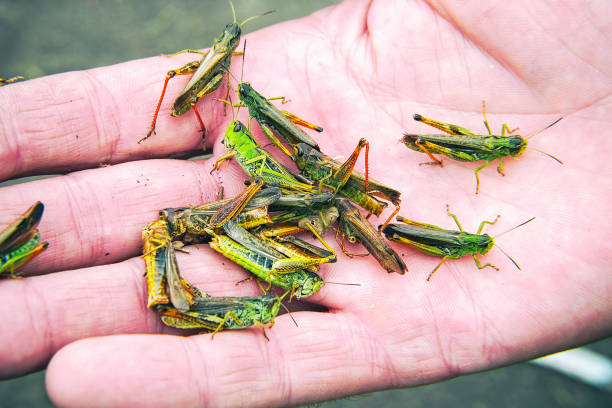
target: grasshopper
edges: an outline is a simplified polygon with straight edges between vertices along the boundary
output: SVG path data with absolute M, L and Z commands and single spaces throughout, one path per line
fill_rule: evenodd
M 174 251 L 176 245 L 172 242 L 172 238 L 168 233 L 168 225 L 166 219 L 159 219 L 147 225 L 143 230 L 142 235 L 144 244 L 143 251 L 148 291 L 148 300 L 147 307 L 156 308 L 160 305 L 171 304 L 180 311 L 188 311 L 193 301 L 194 294 L 189 283 L 180 277 Z
M 13 83 L 19 80 L 23 80 L 26 78 L 22 76 L 16 76 L 11 78 L 6 79 L 4 78 L 0 78 L 0 87 L 8 84 Z
M 486 117 L 485 103 L 483 100 L 483 113 L 484 123 L 489 135 L 477 135 L 466 129 L 455 125 L 439 122 L 426 118 L 419 114 L 413 116 L 414 120 L 419 121 L 452 135 L 418 135 L 405 133 L 401 140 L 409 149 L 425 153 L 434 161 L 420 164 L 430 164 L 443 166 L 442 161 L 434 156 L 434 153 L 441 154 L 458 161 L 486 161 L 475 169 L 476 185 L 476 194 L 478 194 L 480 181 L 478 173 L 495 159 L 499 159 L 499 164 L 497 168 L 498 173 L 505 177 L 502 159 L 509 156 L 516 157 L 520 156 L 527 147 L 528 139 L 538 134 L 559 122 L 562 118 L 558 119 L 540 131 L 526 138 L 519 135 L 512 135 L 517 129 L 510 130 L 507 124 L 502 124 L 501 135 L 494 135 L 491 130 Z M 534 148 L 562 164 L 564 162 L 549 154 Z
M 15 221 L 0 232 L 0 275 L 7 272 L 13 277 L 15 277 L 15 271 L 24 265 L 48 247 L 48 242 L 40 243 L 40 233 L 37 228 L 42 216 L 44 210 L 44 206 L 39 200 Z
M 398 216 L 397 220 L 405 224 L 389 224 L 382 230 L 389 240 L 413 246 L 426 254 L 443 257 L 441 261 L 430 273 L 427 278 L 428 282 L 443 263 L 448 259 L 457 259 L 465 255 L 471 255 L 479 269 L 490 267 L 498 271 L 500 269 L 489 263 L 482 265 L 479 260 L 477 254 L 483 255 L 489 252 L 495 244 L 494 237 L 481 233 L 486 224 L 495 224 L 500 217 L 499 214 L 494 221 L 482 221 L 476 233 L 472 234 L 464 231 L 459 222 L 456 215 L 451 213 L 447 205 L 447 214 L 452 217 L 460 231 L 452 230 L 447 230 L 434 225 L 421 223 Z M 497 236 L 501 235 L 532 221 L 534 217 Z M 497 246 L 512 262 L 520 270 L 518 264 Z
M 309 184 L 305 184 L 304 180 L 283 165 L 255 141 L 252 135 L 249 131 L 240 121 L 234 120 L 230 124 L 226 131 L 223 143 L 229 152 L 222 156 L 216 161 L 212 171 L 219 169 L 223 162 L 231 157 L 235 157 L 243 170 L 253 178 L 262 177 L 266 182 L 273 183 L 278 183 L 283 190 L 294 191 L 312 191 L 314 187 Z
M 388 204 L 380 201 L 375 197 L 385 198 L 390 201 L 397 207 L 387 220 L 385 226 L 399 210 L 400 200 L 400 192 L 385 185 L 369 177 L 368 172 L 368 158 L 369 144 L 363 137 L 349 158 L 342 164 L 305 144 L 296 144 L 295 149 L 295 164 L 306 178 L 319 182 L 319 186 L 324 186 L 335 192 L 339 192 L 372 214 L 379 216 Z M 354 167 L 359 154 L 364 147 L 366 151 L 366 174 L 355 171 Z
M 308 122 L 289 112 L 280 110 L 270 103 L 270 100 L 277 99 L 281 99 L 283 104 L 286 102 L 284 97 L 279 97 L 267 98 L 254 90 L 250 83 L 242 82 L 242 77 L 238 85 L 238 94 L 242 103 L 235 104 L 228 100 L 218 99 L 218 101 L 225 103 L 233 107 L 241 107 L 246 106 L 249 111 L 249 125 L 251 118 L 255 118 L 259 124 L 267 138 L 278 148 L 290 158 L 293 154 L 283 145 L 275 135 L 275 133 L 286 142 L 292 145 L 299 143 L 305 143 L 315 149 L 319 150 L 318 144 L 309 136 L 296 125 L 298 125 L 322 132 L 323 128 Z M 243 48 L 246 49 L 246 40 Z
M 205 230 L 208 228 L 210 219 L 223 205 L 227 205 L 230 200 L 225 199 L 193 207 L 171 208 L 167 208 L 159 212 L 159 217 L 167 220 L 169 234 L 174 237 L 187 235 L 191 238 L 197 236 L 208 237 Z M 246 205 L 242 212 L 237 215 L 236 220 L 243 228 L 253 228 L 260 225 L 269 224 L 273 222 L 268 213 L 266 207 L 277 200 L 281 193 L 279 187 L 271 187 L 257 191 Z M 202 240 L 195 240 L 201 243 Z
M 383 240 L 378 232 L 359 211 L 359 210 L 350 203 L 348 199 L 338 198 L 336 202 L 336 206 L 340 215 L 338 233 L 342 235 L 342 239 L 340 245 L 344 253 L 350 256 L 354 256 L 346 251 L 344 243 L 345 236 L 351 243 L 360 242 L 388 273 L 393 273 L 404 274 L 407 268 L 400 256 Z
M 274 322 L 274 318 L 278 315 L 282 299 L 287 295 L 288 291 L 280 297 L 271 294 L 260 296 L 238 297 L 210 297 L 210 296 L 195 298 L 192 307 L 187 311 L 180 311 L 172 307 L 164 306 L 159 309 L 162 321 L 169 326 L 184 329 L 202 329 L 212 332 L 211 341 L 217 332 L 228 329 L 241 329 L 256 325 L 262 328 L 264 337 L 269 340 L 265 332 L 264 325 L 270 323 L 270 329 Z
M 264 180 L 259 179 L 233 199 L 228 200 L 206 219 L 204 225 L 192 223 L 201 230 L 192 231 L 187 228 L 183 232 L 180 228 L 181 224 L 175 220 L 171 229 L 166 217 L 169 212 L 162 211 L 158 220 L 147 225 L 142 231 L 143 245 L 143 255 L 145 266 L 148 290 L 148 307 L 156 308 L 160 305 L 171 303 L 176 309 L 182 312 L 189 310 L 193 298 L 198 295 L 191 290 L 191 285 L 180 277 L 174 251 L 183 245 L 178 242 L 172 242 L 177 233 L 205 233 L 209 235 L 215 235 L 214 230 L 219 229 L 228 220 L 235 217 L 242 211 L 248 202 L 261 188 Z
M 142 142 L 155 133 L 155 126 L 161 105 L 169 80 L 177 75 L 192 75 L 190 80 L 175 101 L 170 112 L 171 116 L 177 117 L 182 115 L 189 110 L 193 110 L 200 125 L 204 139 L 206 130 L 202 119 L 195 105 L 200 98 L 215 91 L 220 86 L 231 63 L 231 59 L 240 41 L 242 25 L 251 20 L 274 12 L 270 11 L 248 18 L 241 23 L 237 23 L 235 8 L 230 0 L 234 22 L 227 25 L 219 37 L 214 39 L 210 48 L 206 53 L 195 50 L 183 50 L 171 55 L 175 55 L 185 52 L 196 53 L 204 55 L 200 61 L 193 61 L 175 70 L 168 71 L 152 121 L 146 136 L 137 143 Z

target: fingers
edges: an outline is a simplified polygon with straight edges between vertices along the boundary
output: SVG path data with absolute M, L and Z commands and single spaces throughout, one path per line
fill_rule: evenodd
M 39 226 L 43 239 L 50 243 L 49 248 L 25 267 L 24 273 L 40 273 L 118 261 L 137 254 L 142 246 L 141 231 L 146 224 L 155 220 L 159 210 L 168 207 L 193 205 L 215 200 L 218 187 L 217 180 L 210 176 L 207 162 L 174 160 L 148 160 L 77 172 L 67 175 L 2 188 L 2 199 L 0 203 L 0 217 L 2 225 L 12 222 L 16 214 L 23 212 L 35 201 L 40 200 L 45 204 L 45 211 Z
M 237 332 L 221 332 L 211 341 L 209 335 L 186 338 L 166 336 L 115 336 L 82 340 L 66 347 L 54 356 L 47 370 L 47 385 L 50 398 L 59 406 L 105 406 L 160 406 L 290 406 L 373 390 L 394 383 L 395 367 L 385 354 L 384 345 L 378 345 L 360 323 L 345 315 L 302 312 L 295 315 L 301 327 L 296 328 L 287 316 L 278 317 L 274 327 L 266 331 L 270 341 L 266 341 L 259 329 Z
M 194 56 L 181 55 L 171 58 L 154 57 L 96 69 L 59 74 L 0 88 L 0 116 L 3 120 L 0 132 L 4 147 L 0 152 L 0 180 L 27 174 L 62 172 L 98 166 L 101 163 L 115 163 L 147 157 L 164 157 L 170 154 L 201 149 L 201 132 L 192 111 L 176 119 L 168 114 L 174 97 L 181 91 L 189 78 L 182 76 L 172 80 L 168 87 L 168 95 L 163 102 L 155 134 L 141 144 L 137 143 L 148 131 L 167 70 L 181 65 Z M 212 99 L 223 95 L 224 85 L 197 105 L 209 132 L 209 140 L 216 138 L 220 130 L 220 123 L 225 119 L 222 114 L 223 106 Z
M 170 329 L 163 325 L 155 312 L 146 308 L 147 287 L 143 276 L 144 266 L 143 258 L 137 257 L 120 263 L 26 278 L 1 281 L 0 296 L 4 306 L 0 311 L 0 378 L 8 378 L 42 368 L 56 351 L 68 343 L 85 337 L 98 336 L 120 333 L 182 333 L 178 330 Z M 236 286 L 236 282 L 245 278 L 247 274 L 231 262 L 223 262 L 222 258 L 207 248 L 189 247 L 190 254 L 177 254 L 182 276 L 198 287 L 214 296 L 244 296 L 262 294 L 253 281 Z

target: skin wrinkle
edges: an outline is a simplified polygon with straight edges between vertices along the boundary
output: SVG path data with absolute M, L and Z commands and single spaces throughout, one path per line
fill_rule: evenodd
M 469 320 L 474 322 L 474 327 L 479 328 L 482 335 L 480 341 L 482 352 L 489 351 L 483 354 L 487 356 L 489 362 L 493 361 L 494 349 L 491 341 L 486 341 L 491 330 L 490 330 L 489 326 L 494 327 L 487 324 L 486 314 L 483 311 L 479 306 L 467 284 L 463 285 L 461 281 L 457 281 L 458 285 L 461 290 L 469 300 L 471 311 L 472 309 L 472 315 Z M 498 341 L 496 342 L 498 345 L 502 343 Z
M 80 227 L 79 218 L 76 217 L 78 205 L 77 204 L 77 198 L 78 194 L 75 195 L 74 193 L 78 193 L 78 189 L 71 188 L 71 184 L 69 183 L 73 179 L 63 179 L 62 182 L 63 189 L 65 192 L 65 196 L 67 204 L 67 208 L 70 213 L 70 221 L 73 227 L 68 230 L 73 232 L 76 237 L 76 242 L 87 242 L 83 240 L 83 235 L 84 231 Z M 80 246 L 78 258 L 83 259 L 91 257 L 85 257 L 84 249 L 89 247 L 87 247 Z M 93 251 L 89 250 L 90 254 Z
M 86 85 L 84 85 L 91 117 L 94 118 L 96 137 L 100 146 L 109 146 L 105 149 L 100 149 L 107 153 L 101 156 L 101 161 L 112 163 L 119 143 L 121 142 L 121 135 L 118 117 L 120 117 L 120 109 L 117 102 L 108 88 L 93 75 L 90 70 L 83 71 L 83 75 Z M 98 112 L 106 112 L 105 116 L 106 120 L 102 120 Z M 111 129 L 106 129 L 107 124 L 110 124 Z M 106 97 L 101 98 L 102 94 Z M 105 101 L 102 104 L 101 100 Z
M 97 217 L 88 217 L 87 214 L 82 214 L 80 203 L 77 197 L 82 194 L 83 190 L 89 190 L 88 197 L 97 197 L 96 189 L 92 189 L 88 183 L 83 183 L 81 178 L 69 173 L 68 177 L 61 180 L 66 187 L 65 190 L 72 216 L 74 228 L 77 238 L 77 242 L 88 242 L 88 256 L 82 258 L 87 259 L 91 259 L 92 263 L 96 263 L 100 258 L 104 256 L 104 252 L 106 237 L 103 230 L 99 227 L 104 223 Z M 90 202 L 94 200 L 97 213 L 102 214 L 104 209 L 98 204 L 105 201 L 100 199 L 90 200 Z M 83 223 L 78 222 L 77 220 L 93 220 L 93 222 Z
M 39 344 L 44 345 L 40 349 L 39 354 L 46 356 L 51 356 L 58 348 L 55 339 L 54 332 L 51 328 L 50 324 L 51 320 L 49 312 L 51 309 L 45 299 L 45 293 L 39 291 L 37 287 L 31 283 L 28 279 L 24 279 L 24 283 L 23 287 L 28 289 L 23 291 L 28 294 L 23 297 L 27 312 L 26 314 L 29 318 L 30 325 L 34 334 L 33 338 L 39 339 Z M 42 322 L 42 330 L 38 328 L 34 322 Z M 48 358 L 40 359 L 43 363 L 49 360 Z M 38 307 L 32 306 L 36 303 Z
M 6 162 L 10 161 L 11 151 L 13 157 L 12 164 L 13 162 L 12 171 L 7 174 L 9 178 L 19 173 L 23 165 L 23 158 L 21 152 L 20 144 L 18 143 L 16 130 L 18 126 L 17 123 L 17 119 L 16 115 L 9 115 L 7 120 L 3 120 L 6 115 L 0 115 L 0 122 L 4 131 L 4 142 L 2 151 L 5 147 L 9 157 L 8 161 L 4 161 L 3 167 L 6 166 Z M 10 123 L 11 131 L 7 131 L 6 121 Z M 9 135 L 13 136 L 12 141 Z
M 484 54 L 486 54 L 503 67 L 507 68 L 506 71 L 511 73 L 525 86 L 529 89 L 529 84 L 526 78 L 522 76 L 516 66 L 500 56 L 493 53 L 488 49 L 484 47 L 482 42 L 478 41 L 478 37 L 475 37 L 463 29 L 458 20 L 443 4 L 434 5 L 429 1 L 425 1 L 431 8 L 433 12 L 444 19 L 467 41 L 471 43 Z M 444 16 L 439 10 L 445 13 Z
M 440 376 L 452 378 L 459 375 L 459 370 L 451 366 L 449 359 L 446 355 L 442 343 L 442 339 L 440 326 L 438 320 L 436 311 L 434 309 L 431 297 L 427 295 L 425 298 L 427 302 L 427 308 L 432 318 L 432 330 L 434 334 L 440 363 L 441 363 Z
M 532 17 L 532 21 L 541 29 L 542 33 L 545 33 L 548 37 L 561 44 L 566 51 L 581 61 L 586 65 L 591 67 L 597 72 L 605 77 L 608 76 L 592 63 L 587 60 L 575 51 L 570 47 L 569 43 L 559 36 L 555 35 L 554 31 L 550 32 L 536 17 L 531 11 L 531 9 L 527 8 L 524 10 Z
M 187 357 L 192 356 L 197 358 L 195 366 L 191 363 L 193 367 L 197 367 L 200 372 L 198 372 L 195 377 L 201 379 L 195 382 L 198 384 L 196 388 L 197 395 L 197 399 L 202 407 L 212 406 L 212 401 L 209 395 L 213 394 L 210 390 L 214 390 L 210 381 L 215 375 L 208 370 L 209 365 L 206 363 L 205 358 L 206 354 L 203 348 L 198 346 L 199 335 L 184 338 L 189 344 L 189 349 L 194 350 L 192 354 L 187 354 Z

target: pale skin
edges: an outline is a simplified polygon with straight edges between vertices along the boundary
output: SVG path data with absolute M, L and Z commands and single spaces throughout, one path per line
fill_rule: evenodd
M 137 145 L 148 129 L 165 72 L 190 60 L 190 56 L 158 57 L 92 70 L 47 77 L 0 88 L 1 178 L 89 168 L 60 177 L 1 188 L 0 226 L 6 225 L 38 199 L 47 206 L 39 229 L 51 247 L 23 269 L 28 278 L 0 281 L 0 377 L 9 379 L 47 366 L 48 395 L 59 406 L 268 406 L 300 404 L 387 388 L 413 386 L 509 364 L 593 341 L 612 334 L 612 294 L 609 202 L 611 197 L 610 122 L 612 115 L 612 54 L 600 51 L 610 49 L 612 22 L 604 1 L 570 4 L 519 2 L 481 6 L 481 2 L 346 1 L 301 20 L 274 26 L 249 36 L 244 78 L 263 94 L 292 99 L 282 107 L 326 129 L 315 137 L 326 154 L 347 156 L 360 137 L 370 140 L 371 175 L 403 192 L 402 216 L 454 229 L 444 207 L 448 203 L 466 231 L 473 232 L 483 219 L 502 218 L 484 231 L 495 235 L 535 215 L 535 221 L 496 240 L 522 266 L 520 272 L 496 249 L 480 258 L 501 268 L 477 270 L 471 257 L 445 262 L 429 283 L 424 279 L 440 260 L 393 243 L 410 269 L 404 276 L 386 274 L 371 257 L 349 259 L 339 252 L 339 262 L 322 267 L 322 275 L 329 281 L 359 283 L 359 287 L 328 285 L 308 300 L 329 307 L 329 313 L 296 312 L 297 328 L 287 316 L 278 317 L 267 342 L 258 328 L 208 335 L 174 336 L 147 307 L 140 232 L 161 208 L 196 204 L 214 199 L 221 178 L 227 194 L 239 192 L 244 175 L 234 162 L 218 176 L 208 174 L 216 158 L 198 162 L 164 159 L 170 153 L 200 149 L 201 136 L 192 113 L 173 119 L 166 112 L 188 78 L 175 79 L 158 119 L 157 134 Z M 505 178 L 497 174 L 494 163 L 480 172 L 480 194 L 474 195 L 474 164 L 445 160 L 445 167 L 417 165 L 430 159 L 397 143 L 403 131 L 434 134 L 434 130 L 412 120 L 414 112 L 483 133 L 481 101 L 486 99 L 489 124 L 496 133 L 504 122 L 526 136 L 564 115 L 564 120 L 529 143 L 564 160 L 564 166 L 533 150 L 504 162 Z M 178 256 L 183 277 L 213 295 L 255 295 L 259 291 L 253 282 L 234 286 L 246 273 L 203 245 Z M 220 140 L 231 118 L 212 97 L 224 97 L 222 88 L 199 103 L 215 158 L 224 153 Z M 239 73 L 240 58 L 234 58 L 233 69 Z

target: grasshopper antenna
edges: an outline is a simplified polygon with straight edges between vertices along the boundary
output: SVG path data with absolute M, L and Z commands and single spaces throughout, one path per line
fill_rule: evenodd
M 282 299 L 291 291 L 289 290 L 288 290 L 279 298 L 279 303 L 286 311 L 289 315 L 292 320 L 296 326 L 296 327 L 300 327 L 299 326 L 297 323 L 297 322 L 292 315 L 292 314 L 288 308 L 282 303 Z
M 537 217 L 533 217 L 528 220 L 501 233 L 492 238 L 495 239 L 500 236 L 505 234 L 528 223 L 534 220 Z M 517 268 L 517 269 L 521 270 L 520 266 L 515 262 L 511 256 L 498 245 L 494 244 Z
M 325 284 L 334 284 L 338 285 L 353 286 L 361 286 L 361 284 L 357 283 L 344 283 L 340 282 L 324 281 Z
M 514 261 L 512 257 L 499 246 L 496 243 L 495 245 L 510 261 L 516 266 L 518 270 L 521 270 L 520 266 Z
M 243 78 L 244 66 L 245 57 L 246 49 L 246 42 L 247 42 L 246 38 L 245 38 L 243 46 L 243 52 L 242 56 L 243 58 L 241 70 L 241 74 L 239 83 L 242 83 Z
M 493 237 L 493 239 L 497 239 L 496 238 L 509 232 L 526 224 L 534 220 L 537 217 L 533 217 L 528 220 L 505 231 Z
M 528 140 L 539 134 L 556 124 L 564 118 L 562 117 L 561 117 L 556 120 L 550 124 L 539 131 L 525 138 L 527 140 Z M 539 152 L 553 159 L 559 163 L 564 164 L 561 160 L 554 156 L 548 153 L 536 148 L 530 147 L 530 148 Z
M 231 0 L 229 0 L 229 3 L 232 10 L 233 18 L 233 22 L 236 23 L 237 23 L 237 21 L 236 12 L 233 4 Z
M 549 128 L 553 126 L 563 119 L 563 117 L 561 117 L 556 120 L 539 131 L 531 135 L 526 138 L 528 140 L 541 133 Z
M 249 21 L 268 15 L 275 12 L 277 10 L 270 10 L 261 14 L 247 18 L 242 23 L 238 24 L 239 26 L 240 27 L 241 27 L 246 23 Z M 235 15 L 235 10 L 234 13 L 234 22 L 236 22 Z

